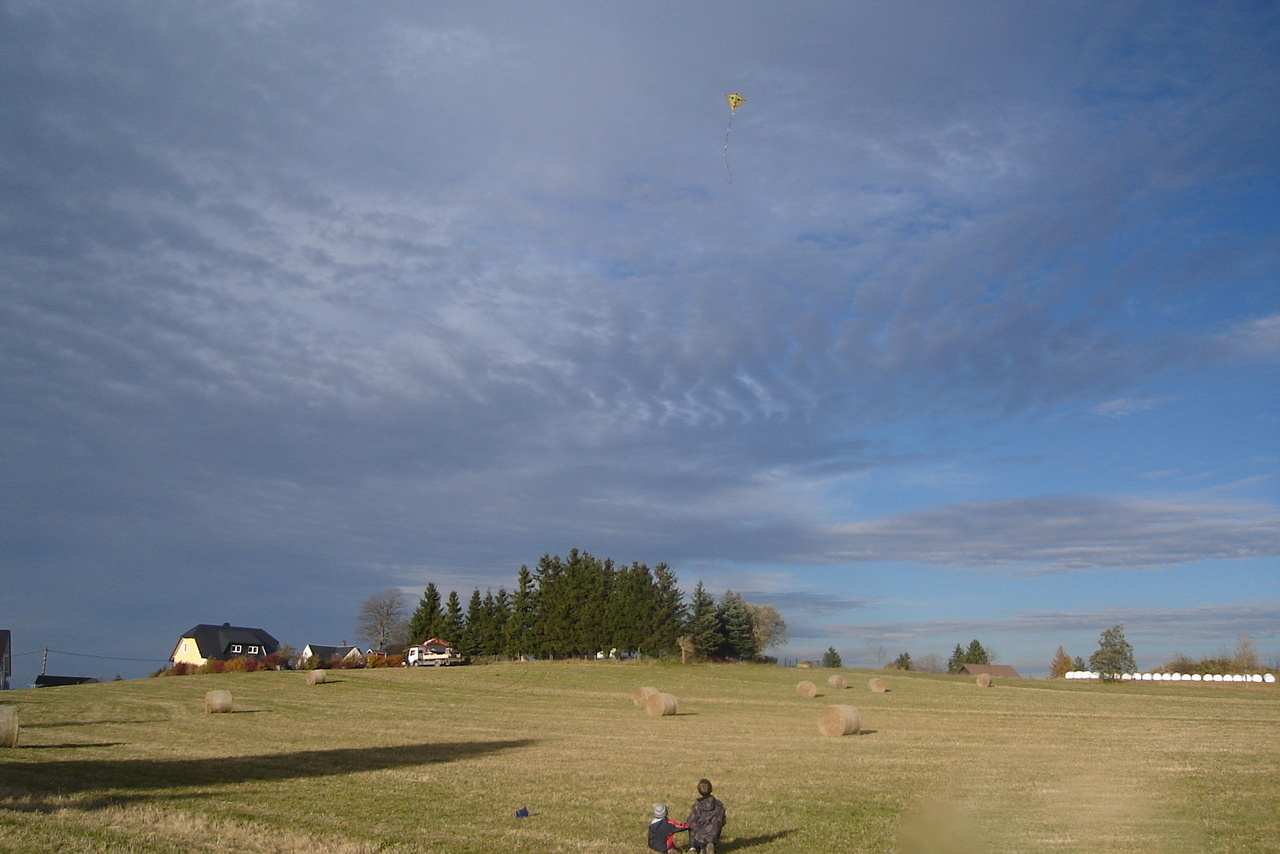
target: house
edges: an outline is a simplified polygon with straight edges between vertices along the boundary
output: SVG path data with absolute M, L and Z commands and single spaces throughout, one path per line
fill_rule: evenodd
M 963 664 L 959 670 L 960 674 L 975 676 L 985 673 L 990 675 L 992 679 L 1004 678 L 1009 679 L 1022 679 L 1012 666 L 1008 665 L 988 664 L 984 665 L 978 664 Z
M 313 657 L 322 665 L 326 665 L 336 658 L 345 666 L 358 666 L 364 663 L 365 657 L 358 647 L 349 646 L 344 643 L 336 646 L 309 644 L 304 647 L 298 658 L 298 663 L 304 663 Z
M 169 659 L 175 663 L 188 663 L 194 666 L 202 666 L 212 659 L 227 660 L 244 657 L 261 660 L 275 653 L 279 647 L 279 642 L 263 629 L 232 626 L 226 622 L 219 626 L 204 624 L 197 625 L 183 634 L 175 647 Z

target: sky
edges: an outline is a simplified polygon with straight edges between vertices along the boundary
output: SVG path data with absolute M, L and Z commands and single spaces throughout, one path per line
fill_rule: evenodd
M 5 2 L 0 12 L 0 624 L 13 631 L 14 685 L 28 685 L 49 648 L 48 673 L 135 678 L 164 665 L 182 631 L 202 622 L 261 627 L 292 646 L 353 640 L 360 601 L 396 586 L 415 604 L 427 582 L 461 595 L 513 586 L 520 566 L 575 548 L 619 562 L 669 563 L 687 594 L 698 583 L 776 607 L 791 628 L 781 659 L 816 658 L 831 646 L 852 666 L 939 655 L 975 639 L 1026 676 L 1044 676 L 1057 647 L 1087 660 L 1105 629 L 1120 623 L 1140 668 L 1228 652 L 1247 633 L 1265 662 L 1280 654 L 1280 6 L 1249 3 L 462 2 Z M 732 116 L 724 94 L 747 99 Z

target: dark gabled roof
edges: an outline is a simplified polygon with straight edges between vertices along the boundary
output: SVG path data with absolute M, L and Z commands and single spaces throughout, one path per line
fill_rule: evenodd
M 231 626 L 228 622 L 221 625 L 200 624 L 182 634 L 181 638 L 191 638 L 195 640 L 201 657 L 208 659 L 227 659 L 240 656 L 254 657 L 247 652 L 248 646 L 258 646 L 260 651 L 255 657 L 264 657 L 277 651 L 279 643 L 275 638 L 262 629 Z M 229 650 L 233 644 L 240 644 L 241 652 L 233 653 Z
M 58 676 L 44 674 L 40 674 L 35 678 L 34 687 L 49 687 L 64 686 L 94 683 L 98 683 L 100 680 L 94 677 L 80 677 Z
M 961 666 L 961 671 L 970 675 L 976 676 L 985 673 L 993 677 L 1021 679 L 1021 677 L 1012 666 L 1008 665 L 990 664 L 986 665 L 974 664 L 965 664 Z
M 316 658 L 322 661 L 328 661 L 335 657 L 343 659 L 350 655 L 353 651 L 360 655 L 360 651 L 357 647 L 349 646 L 333 646 L 313 644 L 309 644 L 305 649 L 309 649 Z

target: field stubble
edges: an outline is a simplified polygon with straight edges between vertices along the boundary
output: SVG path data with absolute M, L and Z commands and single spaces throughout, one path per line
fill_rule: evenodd
M 632 852 L 643 850 L 642 833 L 654 802 L 667 802 L 675 819 L 684 818 L 699 778 L 711 777 L 730 814 L 723 851 L 770 852 L 1255 852 L 1277 852 L 1280 698 L 1273 689 L 1006 682 L 981 690 L 971 680 L 911 674 L 886 676 L 887 693 L 868 692 L 866 672 L 846 671 L 854 688 L 821 687 L 815 699 L 796 696 L 796 671 L 777 667 L 640 665 L 609 663 L 514 664 L 442 669 L 337 671 L 325 685 L 308 685 L 304 673 L 223 674 L 8 692 L 0 700 L 19 706 L 21 746 L 0 752 L 0 852 L 262 852 L 268 854 L 407 852 Z M 859 710 L 862 733 L 831 739 L 817 733 L 818 710 L 833 702 Z M 632 702 L 631 691 L 648 684 L 679 698 L 678 714 L 653 718 Z M 231 690 L 236 708 L 231 714 L 205 715 L 203 693 L 214 688 Z

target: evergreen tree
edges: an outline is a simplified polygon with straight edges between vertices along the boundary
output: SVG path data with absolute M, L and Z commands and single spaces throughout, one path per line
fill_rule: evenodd
M 518 574 L 517 585 L 510 602 L 510 615 L 506 623 L 504 634 L 504 653 L 514 658 L 533 653 L 531 645 L 536 615 L 536 589 L 532 574 L 526 565 L 522 565 Z
M 465 624 L 460 600 L 456 591 L 451 591 L 447 599 L 443 623 L 444 635 L 437 637 L 457 649 L 462 641 Z
M 419 644 L 440 634 L 443 630 L 443 613 L 441 609 L 441 600 L 439 592 L 434 583 L 429 583 L 410 621 L 409 644 Z
M 828 668 L 838 668 L 842 667 L 842 661 L 841 657 L 834 647 L 829 647 L 822 657 L 822 666 Z
M 893 667 L 899 670 L 909 671 L 913 669 L 911 657 L 908 652 L 902 652 L 894 662 Z
M 1119 680 L 1122 673 L 1131 673 L 1136 669 L 1133 656 L 1133 648 L 1125 639 L 1122 625 L 1118 624 L 1102 632 L 1099 642 L 1099 649 L 1089 658 L 1090 669 L 1099 673 L 1104 680 Z
M 716 601 L 705 589 L 700 580 L 696 585 L 692 595 L 688 633 L 691 637 L 696 656 L 703 658 L 714 656 L 721 650 L 725 642 L 723 630 L 717 611 Z
M 678 586 L 678 580 L 667 564 L 659 563 L 652 569 L 653 587 L 651 593 L 650 620 L 647 624 L 648 631 L 640 646 L 641 654 L 656 656 L 676 651 L 679 647 L 679 637 L 684 634 L 688 610 L 684 602 L 684 595 Z
M 952 654 L 948 660 L 947 672 L 953 674 L 959 672 L 964 664 L 968 663 L 965 659 L 966 653 L 961 645 L 957 644 Z
M 464 620 L 464 624 L 460 639 L 456 642 L 458 651 L 467 656 L 481 656 L 486 629 L 485 624 L 482 598 L 477 587 L 469 599 L 468 605 Z
M 984 665 L 989 664 L 990 660 L 988 652 L 977 639 L 973 639 L 965 655 L 965 663 Z
M 533 622 L 532 652 L 540 657 L 559 657 L 571 654 L 574 633 L 575 605 L 570 591 L 564 562 L 557 556 L 544 555 L 538 564 L 536 576 L 537 584 L 537 619 Z
M 755 656 L 754 640 L 752 634 L 751 618 L 744 601 L 740 595 L 728 589 L 722 596 L 717 607 L 717 616 L 720 621 L 724 642 L 719 654 L 723 657 L 750 660 Z
M 646 565 L 634 562 L 631 566 L 620 570 L 616 573 L 613 594 L 610 604 L 610 623 L 613 628 L 613 643 L 619 650 L 629 653 L 639 652 L 651 632 L 651 624 L 654 619 L 655 589 L 653 577 Z
M 486 593 L 484 605 L 487 627 L 487 633 L 483 654 L 493 656 L 502 656 L 505 651 L 506 629 L 511 616 L 509 595 L 504 587 L 499 587 L 497 595 L 492 596 Z

